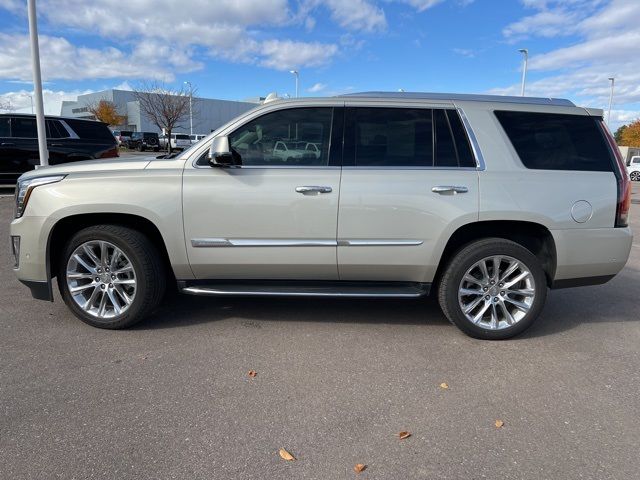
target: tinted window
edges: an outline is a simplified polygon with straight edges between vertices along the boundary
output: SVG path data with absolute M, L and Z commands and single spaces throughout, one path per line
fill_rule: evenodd
M 433 150 L 432 109 L 370 108 L 356 108 L 353 116 L 354 126 L 354 153 L 356 166 L 433 166 Z
M 9 137 L 10 135 L 10 118 L 8 117 L 0 117 L 0 137 Z
M 455 140 L 456 150 L 458 161 L 460 167 L 475 168 L 477 165 L 471 149 L 469 141 L 458 112 L 454 110 L 445 110 L 451 131 Z
M 458 167 L 458 162 L 455 144 L 446 114 L 444 110 L 434 110 L 435 136 L 436 140 L 435 147 L 435 166 L 444 167 Z
M 63 138 L 67 138 L 70 136 L 68 132 L 60 122 L 56 120 L 46 120 L 47 137 L 52 139 Z
M 322 166 L 328 164 L 328 155 L 332 116 L 332 108 L 297 108 L 268 113 L 242 126 L 229 136 L 230 146 L 240 156 L 243 165 L 281 165 L 304 166 Z M 318 148 L 313 150 L 308 148 L 308 144 L 314 144 Z
M 612 171 L 611 156 L 595 117 L 575 115 L 525 112 L 497 111 L 495 113 L 525 167 L 532 169 L 593 171 Z
M 21 138 L 37 138 L 37 133 L 36 120 L 33 118 L 29 118 L 13 117 L 11 123 L 11 127 L 12 137 Z
M 85 120 L 65 119 L 65 121 L 76 133 L 81 139 L 104 140 L 114 144 L 115 141 L 113 136 L 107 125 L 101 122 Z
M 185 140 L 190 140 L 190 139 L 189 135 L 183 134 L 179 134 L 175 136 L 176 139 Z

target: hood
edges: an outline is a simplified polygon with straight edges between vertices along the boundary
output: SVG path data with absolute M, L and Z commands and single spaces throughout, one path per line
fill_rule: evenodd
M 131 159 L 124 159 L 116 158 L 105 160 L 80 161 L 61 164 L 53 166 L 43 167 L 25 173 L 19 178 L 23 180 L 29 178 L 63 174 L 86 173 L 113 172 L 131 170 L 143 170 L 156 157 L 151 156 L 138 157 Z

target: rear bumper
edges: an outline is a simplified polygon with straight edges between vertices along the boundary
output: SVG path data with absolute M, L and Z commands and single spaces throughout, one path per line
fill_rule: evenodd
M 633 239 L 632 231 L 628 228 L 583 229 L 551 230 L 555 242 L 557 258 L 556 271 L 552 284 L 552 288 L 564 288 L 577 286 L 602 284 L 611 279 L 624 268 L 629 256 Z

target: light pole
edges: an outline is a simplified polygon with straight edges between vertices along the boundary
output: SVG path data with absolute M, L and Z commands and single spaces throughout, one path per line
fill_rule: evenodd
M 609 77 L 608 79 L 611 83 L 610 88 L 611 86 L 610 93 L 609 104 L 608 109 L 607 124 L 610 124 L 611 117 L 612 99 L 613 101 L 614 90 L 615 78 L 613 77 Z
M 34 111 L 34 107 L 33 96 L 29 94 L 25 93 L 22 94 L 22 96 L 26 96 L 30 98 L 31 104 L 31 112 L 33 115 Z
M 296 70 L 290 70 L 290 73 L 294 75 L 295 75 L 295 95 L 297 99 L 299 96 L 299 72 Z
M 520 49 L 519 52 L 523 54 L 523 68 L 521 86 L 521 96 L 525 96 L 525 90 L 526 78 L 528 62 L 528 49 Z
M 36 113 L 36 118 L 40 164 L 42 166 L 48 166 L 48 151 L 47 147 L 43 99 L 39 49 L 37 25 L 36 7 L 35 0 L 28 0 L 28 17 L 30 36 L 31 54 Z
M 190 135 L 193 135 L 193 118 L 192 101 L 193 97 L 192 96 L 193 92 L 193 88 L 191 83 L 190 81 L 186 81 L 183 83 L 189 86 L 189 99 L 190 119 Z

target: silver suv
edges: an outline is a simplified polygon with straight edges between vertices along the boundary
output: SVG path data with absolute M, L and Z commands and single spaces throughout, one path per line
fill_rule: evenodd
M 631 191 L 624 164 L 599 110 L 580 108 L 566 100 L 534 98 L 405 93 L 368 93 L 329 98 L 272 101 L 240 116 L 175 158 L 84 162 L 38 170 L 22 175 L 16 193 L 16 213 L 10 229 L 16 274 L 37 299 L 53 300 L 51 277 L 56 277 L 62 298 L 75 315 L 88 324 L 103 328 L 122 328 L 136 323 L 160 304 L 168 282 L 175 282 L 181 292 L 194 295 L 387 297 L 410 298 L 436 294 L 447 318 L 471 337 L 503 340 L 527 329 L 542 310 L 548 289 L 605 283 L 623 268 L 630 252 L 633 235 L 627 225 Z M 316 145 L 308 154 L 279 155 L 277 145 Z

